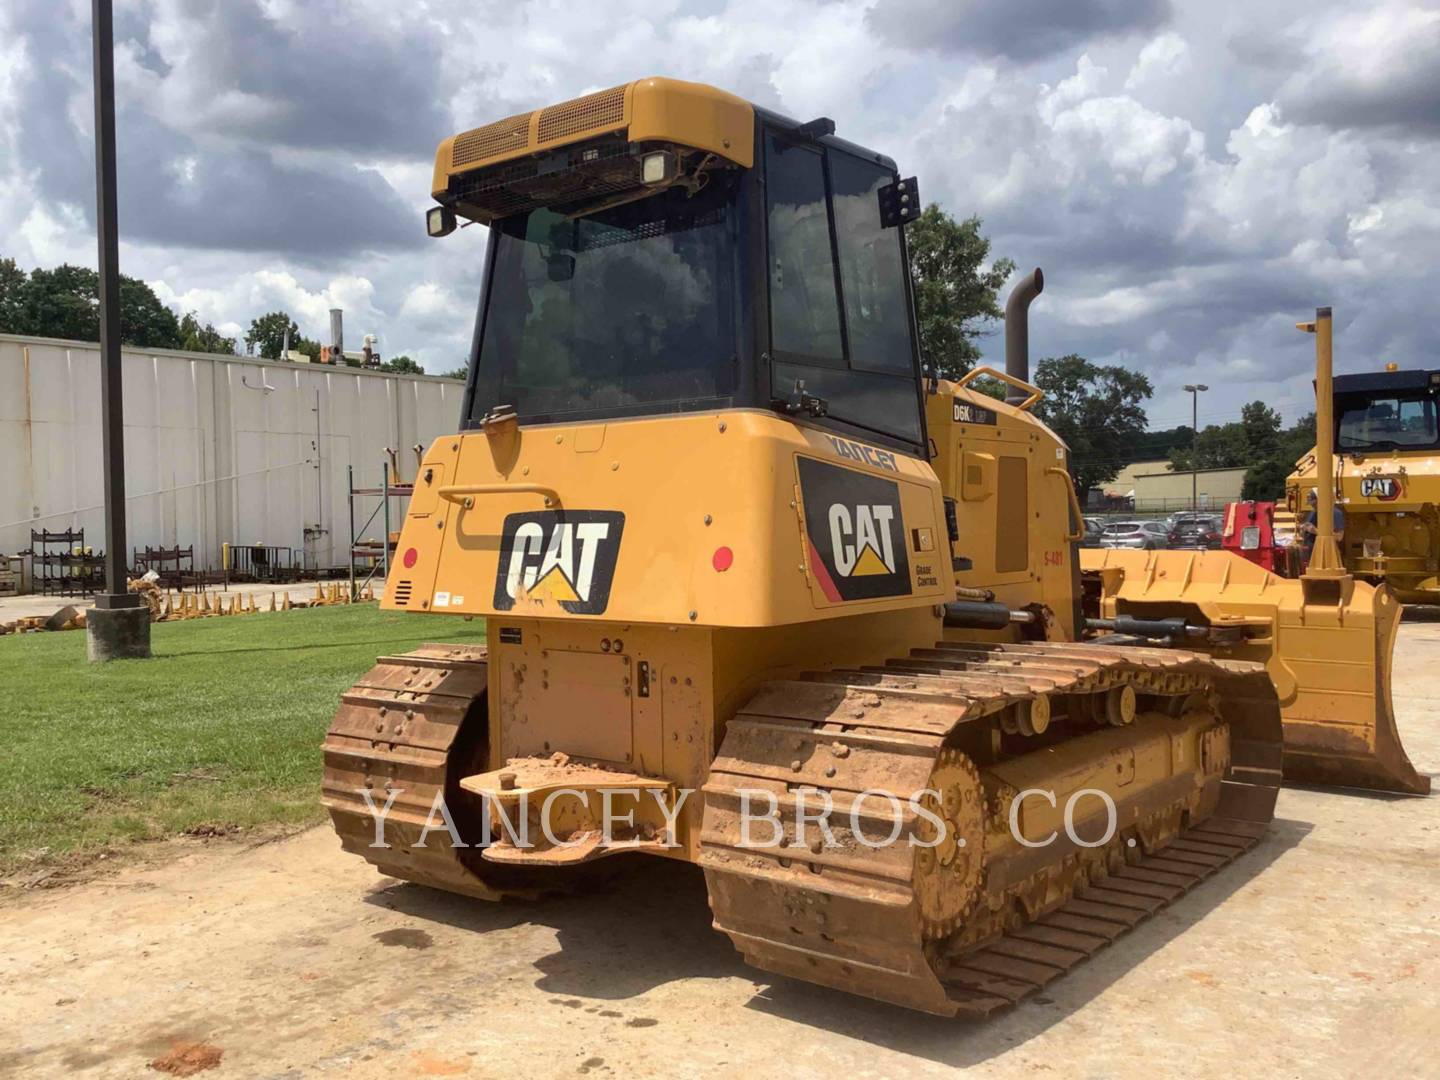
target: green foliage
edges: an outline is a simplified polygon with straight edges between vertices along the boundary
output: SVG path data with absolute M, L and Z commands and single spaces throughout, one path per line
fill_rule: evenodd
M 24 292 L 29 279 L 26 273 L 12 258 L 0 258 L 0 332 L 16 333 L 26 332 L 22 329 L 22 316 L 24 301 Z
M 1070 472 L 1082 505 L 1089 490 L 1115 478 L 1137 439 L 1146 432 L 1147 420 L 1142 402 L 1152 396 L 1152 385 L 1146 376 L 1122 367 L 1097 365 L 1075 354 L 1059 358 L 1043 358 L 1035 368 L 1034 383 L 1046 392 L 1033 411 L 1070 446 Z
M 1259 399 L 1242 406 L 1240 420 L 1220 425 L 1211 425 L 1200 431 L 1193 448 L 1189 444 L 1172 448 L 1170 456 L 1175 472 L 1200 469 L 1247 468 L 1241 497 L 1247 499 L 1273 500 L 1283 496 L 1285 478 L 1293 470 L 1295 461 L 1314 445 L 1314 414 L 1309 414 L 1287 430 L 1283 428 L 1280 414 Z
M 1292 426 L 1279 432 L 1273 451 L 1264 458 L 1250 467 L 1246 474 L 1241 498 L 1271 501 L 1277 501 L 1284 497 L 1285 480 L 1294 469 L 1296 461 L 1313 449 L 1315 442 L 1315 414 L 1312 412 L 1304 416 Z
M 465 367 L 461 367 L 447 372 L 440 373 L 439 377 L 444 378 L 457 379 L 463 381 L 467 379 L 469 370 Z
M 194 312 L 187 312 L 180 321 L 180 330 L 183 342 L 181 347 L 188 351 L 211 353 L 235 354 L 236 339 L 224 337 L 211 323 L 201 325 Z
M 414 361 L 407 355 L 402 354 L 382 363 L 380 370 L 398 373 L 425 374 L 424 368 Z
M 66 264 L 52 269 L 37 268 L 27 276 L 11 259 L 0 260 L 0 332 L 92 342 L 99 340 L 99 276 L 96 270 Z M 142 348 L 181 348 L 183 341 L 179 321 L 145 282 L 121 274 L 119 291 L 121 343 Z
M 298 326 L 286 312 L 275 310 L 253 320 L 245 336 L 246 345 L 255 356 L 275 360 L 281 360 L 288 332 L 290 347 L 298 350 L 301 337 Z
M 289 333 L 290 349 L 307 355 L 313 363 L 319 360 L 321 347 L 319 343 L 303 337 L 293 319 L 285 311 L 274 311 L 254 319 L 245 337 L 245 342 L 255 355 L 268 359 L 281 360 L 287 329 Z
M 370 667 L 376 654 L 403 653 L 436 636 L 455 643 L 483 641 L 483 621 L 471 622 L 390 612 L 360 605 L 156 624 L 151 628 L 155 660 L 89 665 L 83 631 L 0 637 L 0 745 L 5 745 L 7 782 L 0 790 L 0 873 L 134 840 L 163 837 L 204 825 L 271 826 L 319 821 L 320 742 L 338 706 L 340 693 Z
M 906 230 L 922 358 L 943 378 L 955 379 L 972 368 L 981 355 L 975 339 L 991 332 L 984 327 L 1002 317 L 996 293 L 1016 267 L 1009 258 L 999 258 L 985 270 L 991 242 L 981 234 L 981 220 L 975 215 L 960 222 L 932 203 Z
M 1170 458 L 1175 450 L 1190 447 L 1193 441 L 1193 429 L 1187 425 L 1180 425 L 1173 428 L 1146 432 L 1135 440 L 1126 458 L 1125 464 L 1147 461 L 1155 461 Z

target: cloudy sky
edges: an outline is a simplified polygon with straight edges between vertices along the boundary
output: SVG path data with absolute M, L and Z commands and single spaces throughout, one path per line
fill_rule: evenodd
M 1306 408 L 1311 343 L 1291 328 L 1318 304 L 1335 305 L 1341 370 L 1383 364 L 1439 366 L 1432 321 L 1440 269 L 1440 1 L 1261 0 L 660 0 L 569 3 L 348 0 L 115 0 L 123 270 L 148 280 L 164 300 L 236 333 L 264 310 L 287 308 L 311 337 L 322 337 L 331 305 L 346 309 L 347 338 L 375 332 L 385 355 L 408 352 L 434 372 L 464 363 L 486 234 L 479 226 L 430 242 L 422 229 L 435 143 L 448 133 L 648 74 L 711 82 L 798 117 L 833 116 L 840 134 L 889 153 L 950 213 L 982 215 L 996 252 L 1047 271 L 1047 291 L 1033 311 L 1032 348 L 1037 356 L 1074 352 L 1146 371 L 1156 384 L 1152 425 L 1189 421 L 1184 382 L 1206 381 L 1201 421 L 1232 419 L 1241 402 L 1263 397 L 1291 418 Z M 0 251 L 28 266 L 94 262 L 89 6 L 85 0 L 6 0 L 0 7 Z

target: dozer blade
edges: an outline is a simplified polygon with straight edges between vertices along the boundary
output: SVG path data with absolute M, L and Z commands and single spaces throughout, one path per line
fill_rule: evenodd
M 1284 733 L 1284 779 L 1291 782 L 1424 795 L 1430 793 L 1431 779 L 1417 772 L 1405 752 L 1396 726 L 1391 695 L 1392 660 L 1402 607 L 1388 590 L 1351 579 L 1333 583 L 1330 594 L 1306 596 L 1306 582 L 1277 577 L 1247 560 L 1223 551 L 1129 551 L 1084 549 L 1080 561 L 1091 588 L 1087 600 L 1092 614 L 1107 618 L 1123 615 L 1154 620 L 1181 617 L 1190 626 L 1203 627 L 1203 636 L 1189 636 L 1175 643 L 1188 650 L 1264 663 L 1280 699 Z

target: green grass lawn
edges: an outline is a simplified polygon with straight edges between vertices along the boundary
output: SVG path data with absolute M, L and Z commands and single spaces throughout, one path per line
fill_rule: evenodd
M 483 642 L 484 622 L 378 611 L 374 604 L 154 624 L 152 660 L 89 665 L 84 631 L 6 636 L 0 640 L 0 875 L 136 840 L 158 838 L 209 826 L 295 825 L 318 821 L 323 738 L 343 690 L 368 669 L 377 655 L 406 651 L 426 641 Z

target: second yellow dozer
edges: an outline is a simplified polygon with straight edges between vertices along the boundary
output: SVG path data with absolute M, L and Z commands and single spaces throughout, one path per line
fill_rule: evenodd
M 1431 778 L 1416 771 L 1403 748 L 1396 725 L 1391 696 L 1392 659 L 1402 606 L 1387 585 L 1359 580 L 1345 568 L 1331 529 L 1334 488 L 1321 484 L 1316 521 L 1321 530 L 1307 571 L 1297 579 L 1283 578 L 1227 551 L 1083 551 L 1081 558 L 1088 588 L 1089 624 L 1160 639 L 1217 657 L 1250 659 L 1266 664 L 1279 696 L 1284 724 L 1284 775 L 1287 781 L 1421 795 L 1430 793 Z M 1317 446 L 1309 457 L 1313 475 L 1332 476 L 1332 311 L 1320 307 L 1314 321 L 1298 325 L 1316 337 Z
M 1257 843 L 1272 817 L 1282 762 L 1279 699 L 1262 663 L 1166 648 L 1082 643 L 1075 507 L 1063 444 L 1027 411 L 1035 398 L 1012 405 L 921 375 L 903 226 L 919 213 L 919 193 L 888 158 L 837 138 L 828 119 L 797 123 L 713 88 L 655 77 L 504 120 L 447 139 L 438 150 L 428 231 L 439 237 L 467 218 L 491 229 L 460 432 L 435 440 L 423 457 L 383 599 L 385 609 L 485 620 L 487 646 L 434 645 L 382 660 L 347 693 L 325 742 L 324 798 L 343 845 L 388 875 L 493 901 L 555 888 L 600 859 L 654 856 L 702 868 L 716 925 L 755 967 L 936 1014 L 988 1014 L 1040 989 Z

